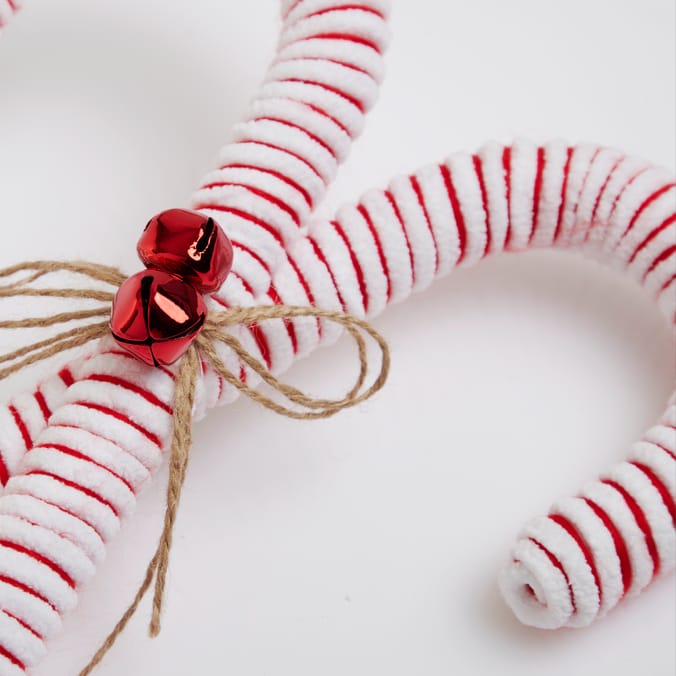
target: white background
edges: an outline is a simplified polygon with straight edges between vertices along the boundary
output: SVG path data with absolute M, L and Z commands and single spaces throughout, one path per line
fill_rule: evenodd
M 448 278 L 412 302 L 393 308 L 375 323 L 390 340 L 394 367 L 388 388 L 373 400 L 328 422 L 306 423 L 283 420 L 244 400 L 214 413 L 196 429 L 195 448 L 177 528 L 163 633 L 155 642 L 146 637 L 147 603 L 98 671 L 99 675 L 363 676 L 385 675 L 674 675 L 675 590 L 673 577 L 659 582 L 591 628 L 549 633 L 521 627 L 501 602 L 495 577 L 521 524 L 616 462 L 661 411 L 675 379 L 670 334 L 647 299 L 624 280 L 570 256 L 542 253 L 497 258 Z M 186 202 L 261 79 L 276 39 L 278 9 L 274 0 L 252 2 L 133 0 L 27 0 L 26 7 L 0 40 L 0 265 L 28 258 L 86 258 L 136 269 L 135 238 L 150 214 Z M 380 100 L 322 210 L 326 213 L 367 189 L 458 149 L 474 149 L 484 141 L 527 135 L 541 142 L 555 136 L 615 145 L 674 169 L 674 6 L 670 0 L 399 0 L 394 7 L 387 76 Z M 141 497 L 137 512 L 111 547 L 108 558 L 35 676 L 72 676 L 80 670 L 132 597 L 159 534 L 165 475 Z M 295 366 L 290 377 L 318 392 L 337 392 L 353 357 L 344 343 Z M 2 383 L 1 397 L 9 397 L 14 384 Z

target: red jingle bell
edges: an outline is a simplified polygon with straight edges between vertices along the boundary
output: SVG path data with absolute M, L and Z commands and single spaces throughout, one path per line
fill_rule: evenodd
M 183 355 L 196 337 L 206 318 L 207 309 L 203 298 L 193 286 L 171 274 L 158 270 L 145 270 L 130 277 L 120 287 L 113 301 L 110 324 L 112 335 L 119 345 L 149 365 L 170 365 Z
M 138 243 L 137 250 L 142 261 L 148 268 L 162 270 L 173 273 L 191 283 L 200 293 L 213 293 L 222 285 L 232 266 L 233 252 L 231 243 L 219 225 L 214 219 L 197 212 L 180 209 L 169 209 L 158 214 L 148 222 Z

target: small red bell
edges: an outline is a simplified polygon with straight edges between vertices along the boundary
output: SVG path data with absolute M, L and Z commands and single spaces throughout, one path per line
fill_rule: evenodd
M 148 223 L 138 243 L 137 250 L 140 258 L 148 268 L 162 270 L 173 273 L 191 283 L 200 293 L 213 293 L 222 285 L 232 266 L 233 252 L 230 241 L 215 220 L 200 213 L 181 209 L 169 209 L 153 217 Z
M 149 365 L 170 365 L 181 357 L 196 337 L 205 321 L 207 312 L 203 298 L 190 284 L 166 272 L 158 270 L 145 270 L 132 276 L 121 285 L 113 301 L 110 324 L 112 335 L 119 345 Z

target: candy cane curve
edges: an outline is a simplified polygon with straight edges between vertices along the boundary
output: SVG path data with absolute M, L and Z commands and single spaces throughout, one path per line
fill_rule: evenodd
M 255 301 L 296 298 L 369 316 L 429 285 L 435 277 L 499 251 L 551 246 L 577 248 L 628 272 L 653 293 L 669 322 L 674 323 L 676 248 L 673 179 L 665 172 L 611 150 L 590 146 L 567 147 L 556 143 L 540 148 L 525 142 L 509 147 L 489 145 L 476 155 L 456 154 L 443 163 L 393 181 L 387 190 L 369 192 L 358 205 L 342 208 L 334 221 L 312 224 L 306 233 L 284 234 L 285 251 L 268 262 L 271 286 Z M 115 533 L 119 516 L 129 511 L 135 493 L 161 461 L 160 445 L 168 433 L 172 373 L 148 369 L 117 353 L 104 341 L 98 354 L 71 367 L 44 389 L 56 405 L 48 426 L 37 432 L 37 442 L 21 461 L 21 473 L 11 479 L 0 503 L 3 566 L 8 566 L 0 591 L 4 616 L 0 624 L 0 673 L 19 673 L 45 650 L 36 633 L 45 638 L 59 627 L 59 614 L 75 601 L 71 590 L 84 582 L 103 553 L 103 543 Z M 527 525 L 500 580 L 503 591 L 520 619 L 538 626 L 582 626 L 608 611 L 625 595 L 639 592 L 655 575 L 673 569 L 675 410 L 673 402 L 661 420 L 633 449 L 630 458 L 574 498 L 557 503 L 550 515 Z M 326 338 L 312 321 L 294 324 L 295 342 L 282 322 L 266 333 L 268 359 L 280 371 L 292 361 L 294 344 L 300 356 Z M 252 267 L 225 287 L 220 302 L 251 302 L 253 285 L 261 271 Z M 233 396 L 207 375 L 203 384 L 201 409 Z M 222 214 L 218 185 L 197 192 L 201 208 Z M 256 254 L 261 244 L 252 230 L 243 230 Z M 88 482 L 78 494 L 75 478 Z M 92 439 L 104 428 L 109 439 Z M 27 565 L 30 548 L 38 555 Z M 63 533 L 58 540 L 50 529 Z

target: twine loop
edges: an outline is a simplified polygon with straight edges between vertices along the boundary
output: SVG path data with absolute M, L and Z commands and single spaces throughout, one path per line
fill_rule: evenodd
M 309 306 L 279 305 L 239 307 L 210 312 L 196 340 L 180 360 L 175 383 L 169 474 L 163 530 L 156 550 L 134 599 L 80 676 L 87 676 L 102 660 L 126 626 L 155 580 L 149 634 L 154 637 L 160 633 L 161 615 L 175 521 L 189 461 L 192 438 L 192 419 L 196 383 L 200 373 L 200 360 L 205 360 L 224 380 L 254 401 L 279 414 L 292 418 L 308 420 L 326 418 L 366 400 L 383 387 L 389 373 L 390 355 L 386 340 L 367 322 L 350 314 Z M 41 328 L 86 320 L 99 320 L 73 327 L 0 355 L 0 380 L 33 364 L 108 335 L 110 331 L 108 319 L 115 292 L 91 288 L 35 286 L 35 282 L 55 273 L 67 272 L 82 276 L 90 283 L 103 284 L 117 288 L 125 281 L 126 275 L 116 268 L 89 262 L 34 261 L 21 263 L 0 270 L 0 280 L 10 280 L 0 287 L 0 298 L 35 297 L 90 300 L 99 303 L 95 308 L 54 313 L 44 316 L 0 321 L 0 329 Z M 336 323 L 347 331 L 357 346 L 360 369 L 354 384 L 342 398 L 334 399 L 313 397 L 279 379 L 227 329 L 237 326 L 255 327 L 260 322 L 274 319 L 287 321 L 298 317 L 312 317 Z M 226 346 L 279 397 L 273 397 L 252 388 L 226 366 L 218 352 L 219 343 Z M 376 344 L 380 352 L 380 368 L 372 384 L 363 388 L 370 370 L 366 336 Z M 16 280 L 11 279 L 23 273 L 28 273 Z

